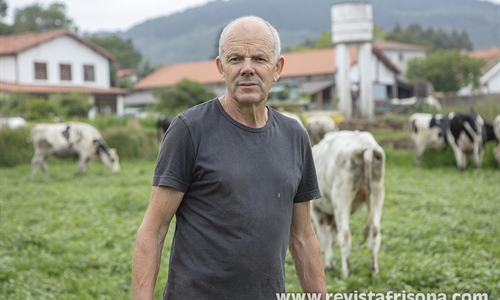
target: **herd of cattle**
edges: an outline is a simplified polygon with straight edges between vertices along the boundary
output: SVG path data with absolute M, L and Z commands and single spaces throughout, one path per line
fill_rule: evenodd
M 342 268 L 341 273 L 344 278 L 349 276 L 348 259 L 351 247 L 351 235 L 349 227 L 349 216 L 363 206 L 368 207 L 363 241 L 367 240 L 371 255 L 371 268 L 374 273 L 378 270 L 377 255 L 381 241 L 380 224 L 384 199 L 385 153 L 372 134 L 366 131 L 340 131 L 335 123 L 330 117 L 322 115 L 311 115 L 304 124 L 298 116 L 284 112 L 304 126 L 310 138 L 322 198 L 311 202 L 311 217 L 324 254 L 324 264 L 326 269 L 334 267 L 332 251 L 334 245 L 337 241 L 340 248 Z M 410 134 L 415 146 L 415 164 L 419 163 L 426 148 L 442 148 L 450 145 L 455 153 L 458 168 L 464 169 L 466 165 L 466 154 L 472 154 L 475 166 L 480 168 L 486 142 L 493 140 L 500 141 L 500 115 L 496 117 L 493 124 L 486 123 L 479 115 L 471 113 L 453 114 L 446 116 L 415 113 L 409 119 Z M 46 156 L 79 156 L 78 173 L 83 175 L 92 159 L 98 158 L 113 172 L 120 171 L 119 160 L 116 150 L 108 147 L 97 129 L 87 124 L 74 122 L 63 124 L 38 124 L 31 130 L 31 137 L 35 150 L 32 165 L 31 175 L 34 176 L 40 166 L 47 173 Z M 159 138 L 163 137 L 172 119 L 167 117 L 159 119 L 157 123 Z M 500 145 L 493 150 L 500 165 Z

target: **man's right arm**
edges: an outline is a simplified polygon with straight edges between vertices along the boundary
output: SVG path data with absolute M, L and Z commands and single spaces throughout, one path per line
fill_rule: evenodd
M 136 243 L 135 248 L 132 267 L 132 291 L 134 300 L 153 299 L 156 282 L 160 266 L 161 255 L 165 238 L 169 228 L 170 223 L 183 198 L 184 193 L 170 187 L 153 186 L 149 204 L 143 220 L 137 233 Z

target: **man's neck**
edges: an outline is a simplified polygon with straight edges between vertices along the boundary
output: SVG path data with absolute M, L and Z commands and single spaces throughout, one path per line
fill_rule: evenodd
M 254 128 L 260 128 L 265 126 L 267 122 L 268 118 L 268 111 L 266 105 L 266 100 L 260 103 L 244 105 L 239 105 L 236 101 L 230 100 L 227 94 L 220 97 L 219 100 L 222 106 L 228 115 L 238 122 L 246 126 Z

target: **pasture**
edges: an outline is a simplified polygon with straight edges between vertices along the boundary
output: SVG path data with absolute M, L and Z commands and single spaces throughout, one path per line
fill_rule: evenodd
M 136 233 L 148 203 L 151 181 L 155 163 L 151 160 L 121 160 L 121 173 L 113 174 L 98 162 L 93 162 L 84 176 L 75 176 L 76 161 L 53 160 L 49 164 L 50 176 L 29 177 L 30 164 L 0 169 L 0 298 L 5 299 L 131 299 L 131 265 Z M 380 272 L 372 278 L 369 271 L 370 259 L 366 245 L 359 247 L 366 210 L 359 212 L 351 218 L 353 245 L 350 259 L 351 277 L 343 282 L 338 269 L 327 272 L 328 292 L 374 291 L 439 292 L 450 294 L 457 292 L 474 292 L 489 293 L 489 299 L 500 299 L 500 171 L 491 157 L 485 157 L 482 169 L 476 170 L 469 166 L 464 172 L 459 172 L 454 163 L 453 154 L 448 152 L 442 162 L 443 153 L 427 152 L 420 167 L 414 167 L 411 152 L 407 150 L 395 150 L 387 147 L 386 196 L 382 219 L 382 243 L 379 255 Z M 160 299 L 167 275 L 172 226 L 165 244 L 155 299 Z M 301 292 L 290 256 L 286 265 L 287 292 Z M 335 251 L 336 265 L 340 265 L 338 247 Z

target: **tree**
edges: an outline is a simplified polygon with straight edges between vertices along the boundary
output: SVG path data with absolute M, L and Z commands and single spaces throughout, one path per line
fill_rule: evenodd
M 216 97 L 215 93 L 209 91 L 200 83 L 186 79 L 181 80 L 174 88 L 160 88 L 153 91 L 154 96 L 158 99 L 155 105 L 156 109 L 163 114 L 170 115 L 175 115 L 191 107 Z
M 485 64 L 482 60 L 471 58 L 463 54 L 456 50 L 438 50 L 431 53 L 424 59 L 414 59 L 409 62 L 406 77 L 410 82 L 415 83 L 426 81 L 432 83 L 436 91 L 447 93 L 450 92 L 456 92 L 461 88 L 471 84 L 474 88 L 479 86 L 480 69 Z
M 449 49 L 468 50 L 472 50 L 472 44 L 469 39 L 468 35 L 464 30 L 460 33 L 455 29 L 450 33 L 445 32 L 442 28 L 435 30 L 433 28 L 423 29 L 420 24 L 409 24 L 406 29 L 402 29 L 399 23 L 396 24 L 393 30 L 387 33 L 386 38 L 388 40 L 405 43 L 421 45 L 429 47 L 431 51 L 438 49 Z
M 34 32 L 38 32 L 57 29 L 66 29 L 74 31 L 78 30 L 76 26 L 74 26 L 73 21 L 66 14 L 66 8 L 65 4 L 59 3 L 52 3 L 46 8 L 39 4 L 34 4 L 34 5 L 25 7 L 24 9 L 16 10 L 14 16 L 14 24 L 11 26 L 14 33 Z
M 96 44 L 100 46 L 111 53 L 116 56 L 116 61 L 112 62 L 110 68 L 110 73 L 111 85 L 116 85 L 116 71 L 122 69 L 132 69 L 139 70 L 139 65 L 142 59 L 142 55 L 139 51 L 135 49 L 131 39 L 124 40 L 117 35 L 114 35 L 103 37 L 95 35 L 89 38 L 89 40 Z
M 12 26 L 9 25 L 3 22 L 3 20 L 7 15 L 8 8 L 8 4 L 4 0 L 0 0 L 0 35 L 4 35 L 11 34 L 13 31 Z

